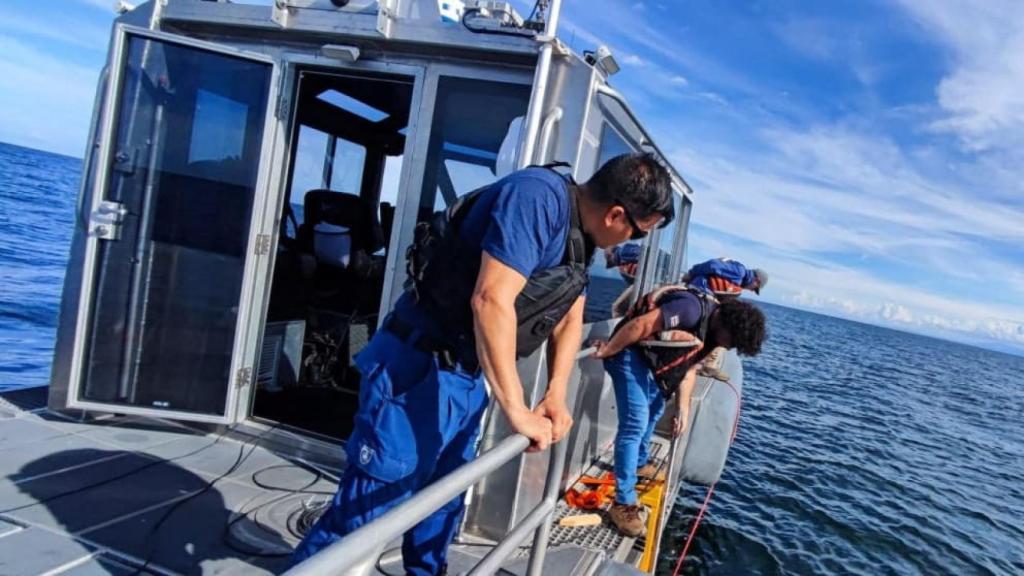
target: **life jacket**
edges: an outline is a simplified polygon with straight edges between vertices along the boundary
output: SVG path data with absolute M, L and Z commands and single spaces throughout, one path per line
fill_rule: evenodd
M 716 297 L 728 296 L 737 296 L 741 294 L 742 290 L 741 286 L 719 276 L 710 276 L 707 280 L 708 287 Z
M 696 296 L 701 307 L 700 316 L 696 333 L 677 328 L 661 331 L 652 338 L 640 341 L 636 345 L 640 352 L 644 362 L 652 372 L 659 388 L 666 397 L 671 397 L 682 381 L 688 370 L 706 356 L 704 345 L 707 335 L 711 314 L 717 304 L 715 298 L 703 291 L 684 284 L 675 284 L 661 287 L 640 299 L 628 310 L 623 319 L 616 327 L 613 334 L 631 320 L 655 309 L 669 295 L 683 291 L 688 292 Z M 696 341 L 679 340 L 678 335 L 679 331 L 697 337 Z
M 431 317 L 447 328 L 459 341 L 452 343 L 457 350 L 476 350 L 472 345 L 474 336 L 473 315 L 470 303 L 480 268 L 480 257 L 459 236 L 459 228 L 488 185 L 464 195 L 445 211 L 436 213 L 430 221 L 417 224 L 413 242 L 406 254 L 409 287 Z M 566 188 L 569 207 L 569 227 L 563 258 L 559 266 L 538 271 L 530 277 L 514 303 L 518 322 L 516 357 L 528 356 L 540 347 L 583 292 L 588 282 L 587 265 L 593 250 L 586 240 L 582 229 L 576 195 L 578 188 L 570 176 Z

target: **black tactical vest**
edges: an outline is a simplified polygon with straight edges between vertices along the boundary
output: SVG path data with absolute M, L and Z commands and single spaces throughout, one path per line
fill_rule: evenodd
M 408 279 L 407 288 L 412 289 L 417 299 L 433 318 L 460 340 L 452 343 L 458 350 L 471 349 L 474 337 L 473 314 L 470 303 L 480 269 L 480 255 L 460 238 L 458 232 L 463 221 L 489 185 L 462 196 L 446 210 L 435 214 L 430 221 L 417 224 L 413 243 L 406 252 Z M 570 222 L 563 259 L 559 266 L 539 271 L 530 276 L 515 303 L 518 324 L 517 333 L 517 357 L 525 357 L 539 348 L 583 292 L 588 282 L 587 265 L 592 253 L 581 227 L 577 198 L 577 186 L 571 179 L 567 188 Z

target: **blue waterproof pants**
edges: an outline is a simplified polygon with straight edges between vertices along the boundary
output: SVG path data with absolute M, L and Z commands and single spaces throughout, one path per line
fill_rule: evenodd
M 487 404 L 487 395 L 481 374 L 439 368 L 433 355 L 417 349 L 385 330 L 379 330 L 356 360 L 361 375 L 360 405 L 355 418 L 355 428 L 346 446 L 348 462 L 330 507 L 295 550 L 292 563 L 298 563 L 413 496 L 416 492 L 473 458 L 482 414 Z M 447 548 L 454 537 L 464 508 L 461 494 L 405 534 L 402 548 L 405 571 L 415 575 L 438 575 L 445 569 Z
M 618 427 L 614 455 L 614 472 L 616 480 L 616 502 L 634 506 L 637 502 L 636 486 L 637 480 L 637 469 L 648 461 L 650 441 L 653 431 L 665 408 L 665 397 L 657 385 L 651 372 L 639 353 L 630 347 L 619 354 L 604 360 L 604 367 L 612 378 L 618 413 Z

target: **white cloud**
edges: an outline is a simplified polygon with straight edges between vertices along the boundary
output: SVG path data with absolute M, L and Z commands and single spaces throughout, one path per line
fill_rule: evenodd
M 618 54 L 634 53 L 676 74 L 682 74 L 693 82 L 692 74 L 684 74 L 689 70 L 699 71 L 704 80 L 753 94 L 760 93 L 759 88 L 740 71 L 722 65 L 713 57 L 702 54 L 684 41 L 686 30 L 674 26 L 667 30 L 658 25 L 668 23 L 664 15 L 648 11 L 641 13 L 631 9 L 630 4 L 612 0 L 597 0 L 590 2 L 564 4 L 564 29 L 580 31 L 578 27 L 591 31 L 600 31 L 600 35 L 588 34 L 593 44 L 608 44 Z
M 80 47 L 99 52 L 105 52 L 109 39 L 109 27 L 98 26 L 75 19 L 59 13 L 45 13 L 16 10 L 0 7 L 0 33 L 26 35 L 52 42 Z M 67 32 L 74 29 L 74 33 Z
M 1024 92 L 1020 88 L 1024 83 L 1024 4 L 1015 0 L 990 0 L 983 2 L 964 0 L 901 0 L 902 4 L 917 20 L 937 37 L 953 54 L 954 68 L 937 87 L 937 100 L 947 117 L 935 124 L 935 128 L 956 133 L 967 147 L 976 150 L 1024 146 Z
M 632 67 L 643 67 L 651 64 L 646 60 L 634 54 L 626 54 L 622 59 L 622 64 Z
M 884 302 L 878 312 L 878 316 L 882 319 L 890 322 L 905 323 L 914 323 L 914 316 L 908 308 L 902 305 L 889 302 Z
M 74 0 L 80 3 L 99 9 L 114 13 L 117 2 L 116 0 Z
M 754 265 L 762 265 L 768 268 L 772 279 L 762 296 L 765 300 L 871 323 L 926 333 L 941 333 L 944 337 L 975 342 L 985 340 L 1011 343 L 1024 351 L 1024 310 L 1020 307 L 995 305 L 966 296 L 958 298 L 933 293 L 894 282 L 888 282 L 862 270 L 832 264 L 825 260 L 815 261 L 787 255 L 771 254 L 702 236 L 694 239 L 702 258 L 710 254 L 728 254 Z
M 574 44 L 582 42 L 584 46 L 576 46 L 581 50 L 591 50 L 602 44 L 609 48 L 622 65 L 622 72 L 611 79 L 614 83 L 625 87 L 634 104 L 638 101 L 645 101 L 652 98 L 669 99 L 679 99 L 683 94 L 682 89 L 689 85 L 689 81 L 680 73 L 674 64 L 663 65 L 625 48 L 626 43 L 624 39 L 615 35 L 600 37 L 584 27 L 580 27 L 574 19 L 567 17 L 562 24 L 563 33 L 573 39 Z M 686 94 L 691 97 L 709 97 L 701 94 Z M 713 99 L 718 95 L 710 94 Z
M 1024 253 L 1006 260 L 990 252 L 987 243 L 996 238 L 1012 245 L 1024 245 L 1024 213 L 1019 205 L 1000 205 L 920 173 L 900 149 L 882 136 L 859 133 L 847 127 L 813 127 L 801 132 L 776 128 L 765 130 L 764 146 L 754 143 L 748 148 L 711 153 L 678 143 L 673 159 L 698 191 L 693 220 L 699 227 L 691 236 L 696 258 L 727 255 L 769 270 L 772 280 L 766 299 L 874 323 L 932 332 L 939 330 L 1024 344 L 1019 328 L 1024 317 L 1024 281 L 1024 274 L 1017 272 L 1024 264 Z M 917 281 L 882 279 L 878 273 L 884 267 L 914 271 Z M 958 296 L 950 296 L 951 281 L 959 279 L 972 288 Z M 1000 286 L 995 295 L 985 287 Z M 837 253 L 848 263 L 837 264 Z M 706 227 L 716 234 L 700 233 Z
M 809 18 L 792 18 L 776 27 L 776 34 L 785 45 L 805 57 L 816 60 L 827 60 L 833 57 L 839 51 L 841 39 L 830 30 L 827 22 Z

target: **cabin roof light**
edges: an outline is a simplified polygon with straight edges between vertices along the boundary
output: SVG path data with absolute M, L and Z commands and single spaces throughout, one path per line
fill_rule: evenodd
M 604 72 L 605 76 L 612 76 L 620 71 L 620 67 L 613 55 L 608 47 L 604 45 L 599 45 L 596 51 L 592 52 L 588 51 L 584 53 L 586 62 Z
M 354 63 L 360 58 L 360 50 L 357 46 L 345 45 L 329 44 L 321 47 L 321 53 L 327 57 L 345 62 Z

